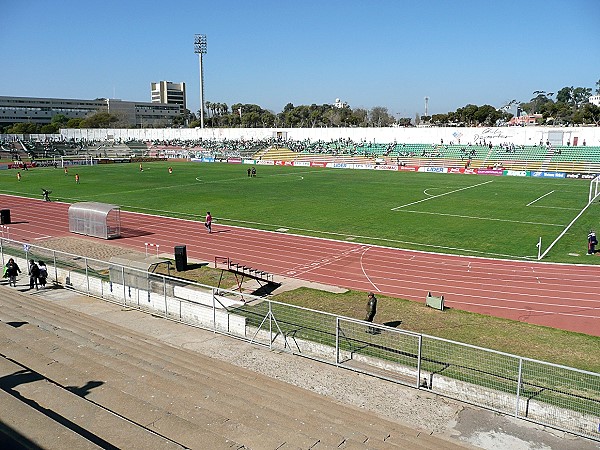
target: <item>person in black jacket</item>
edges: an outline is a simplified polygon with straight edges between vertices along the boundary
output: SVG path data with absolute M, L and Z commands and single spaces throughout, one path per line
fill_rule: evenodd
M 595 254 L 596 250 L 595 248 L 598 243 L 596 235 L 594 231 L 592 230 L 591 229 L 588 235 L 588 250 L 587 255 L 591 255 Z
M 37 291 L 39 289 L 38 282 L 40 271 L 38 266 L 33 259 L 31 259 L 29 265 L 30 288 L 31 289 L 33 289 L 35 285 L 35 287 Z
M 17 287 L 16 286 L 16 278 L 19 273 L 21 273 L 21 271 L 19 267 L 12 257 L 10 258 L 7 263 L 5 267 L 5 275 L 9 280 L 9 286 Z
M 368 296 L 368 300 L 366 308 L 366 314 L 365 321 L 369 322 L 373 322 L 373 320 L 376 314 L 377 306 L 377 299 L 373 293 L 369 292 Z M 376 333 L 375 332 L 375 328 L 369 327 L 367 331 L 372 334 Z

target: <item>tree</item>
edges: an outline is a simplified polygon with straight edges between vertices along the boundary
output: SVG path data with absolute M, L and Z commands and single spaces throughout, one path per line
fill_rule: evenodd
M 587 103 L 589 98 L 592 94 L 592 90 L 593 89 L 589 88 L 578 87 L 573 90 L 573 100 L 575 104 L 576 107 L 578 107 L 585 103 Z
M 11 134 L 33 134 L 37 133 L 40 128 L 38 124 L 32 123 L 16 123 L 11 126 L 7 129 L 6 133 Z
M 595 83 L 596 85 L 596 89 L 595 93 L 598 95 L 600 95 L 600 79 Z
M 373 126 L 381 127 L 385 127 L 389 126 L 394 123 L 394 119 L 388 112 L 387 107 L 380 106 L 376 106 L 371 109 L 370 114 L 370 121 Z
M 554 96 L 554 93 L 547 93 L 544 91 L 534 91 L 533 94 L 537 96 L 531 99 L 530 104 L 533 107 L 527 112 L 530 114 L 534 114 L 539 113 L 540 109 L 544 104 L 553 101 L 547 97 Z
M 418 113 L 415 113 L 415 124 L 416 126 L 420 125 L 421 122 L 420 117 Z
M 573 116 L 573 123 L 580 124 L 595 124 L 597 127 L 600 123 L 600 107 L 590 103 L 586 103 L 583 107 L 578 109 L 576 113 Z
M 358 108 L 353 111 L 351 115 L 351 119 L 355 124 L 357 126 L 364 127 L 368 125 L 368 113 L 366 109 L 362 108 Z
M 53 115 L 51 122 L 52 124 L 56 124 L 57 126 L 64 125 L 69 121 L 68 117 L 63 114 L 58 114 L 54 116 Z
M 431 120 L 433 124 L 438 125 L 446 125 L 448 122 L 448 114 L 435 114 L 431 116 Z
M 474 114 L 474 118 L 477 125 L 493 126 L 502 117 L 502 113 L 492 106 L 490 105 L 482 105 L 484 106 L 478 107 Z
M 411 126 L 412 125 L 411 120 L 411 118 L 399 118 L 397 122 L 398 126 L 407 127 Z
M 84 120 L 81 118 L 71 118 L 66 124 L 66 128 L 80 128 L 81 124 L 81 122 Z
M 186 121 L 186 117 L 185 113 L 183 113 L 173 118 L 173 122 L 172 125 L 175 126 L 181 127 L 185 125 Z
M 574 88 L 572 87 L 565 87 L 561 89 L 557 92 L 556 98 L 557 102 L 563 102 L 561 103 L 571 104 L 573 101 L 573 94 Z
M 50 123 L 52 124 L 46 124 L 42 126 L 41 125 L 40 132 L 43 134 L 55 134 L 59 132 L 59 128 L 58 124 Z
M 109 128 L 115 123 L 119 122 L 119 117 L 118 117 L 107 112 L 99 112 L 83 119 L 80 125 L 83 128 Z
M 478 106 L 471 104 L 469 104 L 464 107 L 456 110 L 457 117 L 460 123 L 461 122 L 468 126 L 470 126 L 474 124 L 476 120 L 475 117 L 475 113 L 477 112 Z

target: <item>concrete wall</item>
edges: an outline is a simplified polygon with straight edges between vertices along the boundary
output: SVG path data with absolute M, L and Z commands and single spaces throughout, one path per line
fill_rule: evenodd
M 511 143 L 518 145 L 533 145 L 548 141 L 549 135 L 560 135 L 564 145 L 578 141 L 578 145 L 582 145 L 585 140 L 587 146 L 600 146 L 600 127 L 532 127 L 471 127 L 453 128 L 449 127 L 411 128 L 392 127 L 382 128 L 254 128 L 156 129 L 62 129 L 61 136 L 65 139 L 82 139 L 93 140 L 120 139 L 124 140 L 135 139 L 144 141 L 181 139 L 185 140 L 206 139 L 262 139 L 276 136 L 280 134 L 290 139 L 299 140 L 310 139 L 314 141 L 319 139 L 327 141 L 339 139 L 351 139 L 356 142 L 364 141 L 382 143 L 417 143 L 438 144 L 442 142 L 449 144 L 450 142 L 463 144 L 474 143 L 485 140 L 494 144 Z

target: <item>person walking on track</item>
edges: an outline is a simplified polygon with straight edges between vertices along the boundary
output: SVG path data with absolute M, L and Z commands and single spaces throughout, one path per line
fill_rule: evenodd
M 212 233 L 212 216 L 209 210 L 207 213 L 205 219 L 205 227 L 207 228 L 208 232 L 208 233 Z

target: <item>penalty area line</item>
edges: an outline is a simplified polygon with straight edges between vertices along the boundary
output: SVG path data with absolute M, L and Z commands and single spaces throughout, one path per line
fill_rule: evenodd
M 423 202 L 427 201 L 444 196 L 454 193 L 480 186 L 493 182 L 493 179 L 488 181 L 484 182 L 474 185 L 461 188 L 441 194 L 436 195 L 413 202 L 395 207 L 390 210 L 394 211 Z
M 515 223 L 519 224 L 536 225 L 549 226 L 560 227 L 564 227 L 564 224 L 540 223 L 536 222 L 522 221 L 507 219 L 484 217 L 471 216 L 455 214 L 443 213 L 431 212 L 412 210 L 403 210 L 402 212 L 412 213 L 419 214 L 424 214 L 444 216 L 455 217 L 467 219 L 493 221 Z
M 555 192 L 555 190 L 553 190 L 539 197 L 526 205 L 528 207 L 540 200 L 549 195 Z

